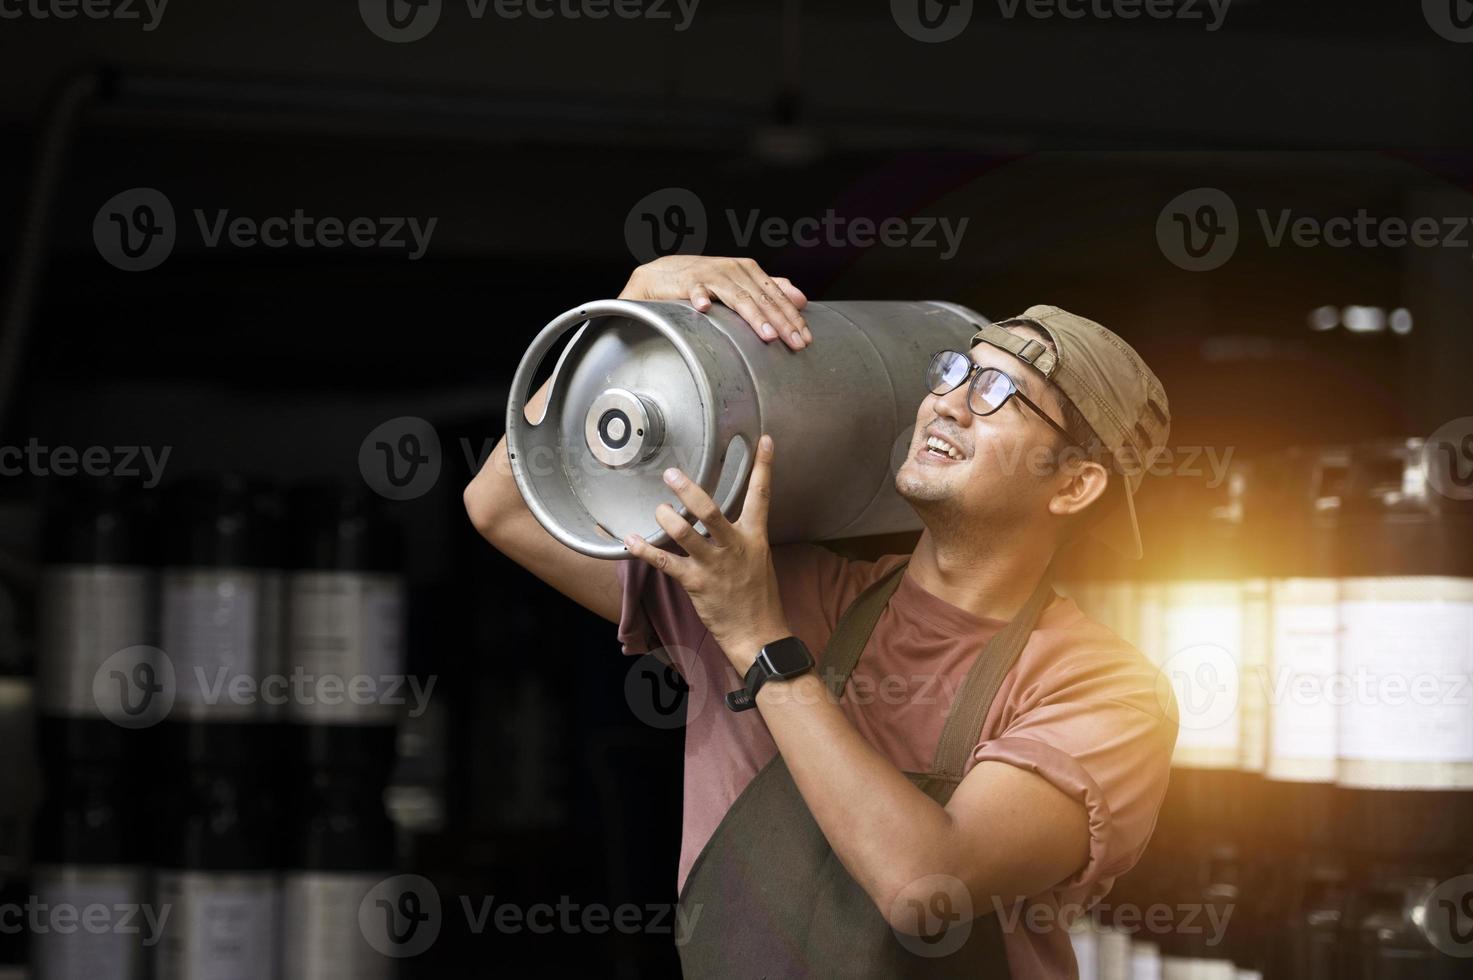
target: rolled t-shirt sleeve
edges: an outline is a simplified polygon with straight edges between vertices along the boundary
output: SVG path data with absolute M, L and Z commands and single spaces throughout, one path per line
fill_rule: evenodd
M 1177 729 L 1173 713 L 1160 705 L 1155 671 L 1139 654 L 1127 649 L 1119 655 L 1072 653 L 1056 664 L 1057 674 L 1024 705 L 998 737 L 977 744 L 973 760 L 1004 762 L 1036 773 L 1084 806 L 1088 818 L 1089 854 L 1083 868 L 1039 898 L 1087 907 L 1107 893 L 1115 880 L 1137 863 L 1153 831 L 1158 811 L 1165 794 Z
M 661 648 L 672 651 L 672 661 L 679 665 L 682 659 L 678 654 L 678 648 L 696 650 L 705 636 L 706 629 L 684 589 L 677 581 L 640 560 L 632 558 L 618 561 L 617 574 L 622 591 L 621 612 L 616 634 L 625 655 L 642 655 Z
M 821 649 L 842 608 L 866 584 L 874 563 L 849 561 L 816 544 L 796 543 L 772 547 L 772 558 L 785 613 L 791 628 L 816 651 Z M 679 665 L 685 652 L 699 649 L 708 632 L 684 588 L 673 578 L 638 559 L 619 560 L 617 573 L 622 592 L 621 611 L 617 634 L 624 655 L 638 655 L 662 648 L 670 652 L 672 661 Z

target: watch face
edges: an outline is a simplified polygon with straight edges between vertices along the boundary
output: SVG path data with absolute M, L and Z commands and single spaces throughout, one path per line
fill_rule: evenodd
M 769 644 L 763 648 L 763 653 L 772 669 L 773 673 L 779 676 L 788 676 L 805 671 L 813 666 L 813 660 L 807 648 L 798 638 L 790 636 Z

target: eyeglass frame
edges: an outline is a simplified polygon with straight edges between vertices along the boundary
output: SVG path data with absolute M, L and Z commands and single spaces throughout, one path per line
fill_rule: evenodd
M 964 386 L 968 387 L 966 403 L 970 411 L 978 417 L 987 417 L 1002 409 L 1014 395 L 1066 440 L 1066 445 L 1076 448 L 1083 448 L 1065 428 L 1048 416 L 1044 410 L 1024 394 L 1016 380 L 1003 370 L 973 361 L 967 353 L 951 349 L 944 348 L 934 352 L 927 366 L 927 373 L 940 355 L 946 353 L 958 355 L 967 361 L 970 366 L 966 375 L 954 385 L 944 391 L 931 390 L 931 395 L 944 396 Z M 978 412 L 973 406 L 973 394 L 972 387 L 982 371 L 992 371 L 1006 379 L 1011 389 L 996 406 L 987 412 Z

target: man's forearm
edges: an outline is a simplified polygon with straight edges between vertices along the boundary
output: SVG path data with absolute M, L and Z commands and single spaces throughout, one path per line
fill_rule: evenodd
M 818 673 L 808 673 L 790 681 L 769 683 L 760 691 L 756 703 L 806 803 L 840 860 L 888 918 L 897 897 L 924 875 L 955 872 L 948 861 L 957 855 L 952 817 L 866 741 L 845 716 Z

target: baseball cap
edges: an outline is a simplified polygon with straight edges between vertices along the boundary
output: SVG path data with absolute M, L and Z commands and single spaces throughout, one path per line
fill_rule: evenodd
M 995 323 L 983 325 L 973 336 L 972 345 L 987 343 L 1012 353 L 1039 371 L 1078 409 L 1110 453 L 1117 478 L 1110 482 L 1119 488 L 1102 504 L 1108 511 L 1090 530 L 1095 537 L 1131 558 L 1141 558 L 1143 551 L 1134 501 L 1148 467 L 1165 444 L 1170 428 L 1169 404 L 1160 381 L 1135 350 L 1118 335 L 1095 322 L 1053 306 L 1035 304 L 1020 315 L 1000 323 L 1031 325 L 1051 339 L 1054 350 L 1035 338 L 1022 337 Z

